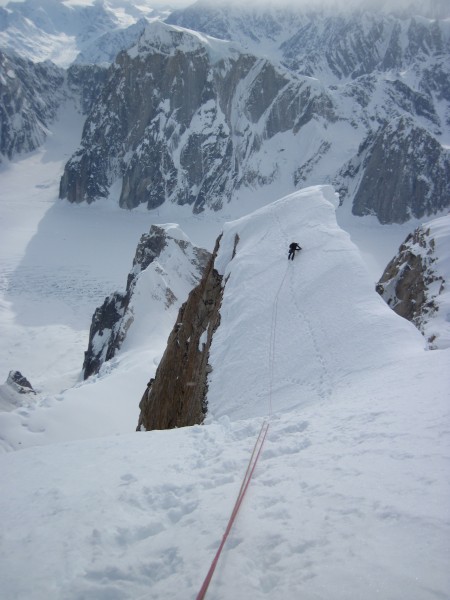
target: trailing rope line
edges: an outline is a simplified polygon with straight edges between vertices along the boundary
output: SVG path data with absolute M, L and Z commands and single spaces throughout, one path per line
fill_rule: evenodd
M 274 373 L 275 353 L 276 331 L 276 326 L 278 314 L 278 304 L 279 296 L 288 272 L 289 264 L 288 264 L 281 282 L 275 296 L 272 312 L 272 316 L 269 346 L 269 391 L 268 400 L 269 418 L 272 414 L 272 399 L 273 387 Z
M 270 424 L 268 420 L 265 420 L 262 425 L 253 449 L 236 501 L 221 542 L 217 550 L 196 600 L 202 600 L 204 599 L 226 541 L 236 518 L 248 488 L 263 448 Z M 276 294 L 273 307 L 271 325 L 269 347 L 269 419 L 272 414 L 272 390 L 273 386 L 276 331 L 277 316 L 278 310 L 278 299 L 286 277 L 289 268 L 287 268 Z
M 219 559 L 240 507 L 245 496 L 263 447 L 269 427 L 269 421 L 264 421 L 262 425 L 257 439 L 254 446 L 240 490 L 221 542 L 202 586 L 195 600 L 203 600 L 205 596 Z

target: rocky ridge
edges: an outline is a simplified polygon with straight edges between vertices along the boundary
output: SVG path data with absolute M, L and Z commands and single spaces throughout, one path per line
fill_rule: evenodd
M 0 50 L 0 163 L 2 156 L 11 159 L 18 154 L 33 151 L 41 145 L 48 134 L 51 124 L 55 117 L 59 106 L 64 96 L 64 71 L 49 62 L 36 64 L 30 61 L 14 55 L 7 54 Z
M 122 346 L 135 321 L 138 328 L 143 330 L 143 335 L 151 336 L 151 326 L 144 322 L 143 313 L 147 312 L 152 301 L 161 305 L 161 320 L 166 312 L 172 313 L 180 306 L 179 290 L 189 290 L 197 283 L 201 276 L 210 255 L 207 251 L 192 245 L 177 227 L 152 225 L 149 233 L 142 236 L 136 250 L 132 269 L 128 275 L 125 293 L 116 292 L 107 297 L 102 305 L 94 313 L 90 329 L 88 348 L 86 352 L 83 367 L 84 380 L 99 372 L 102 365 L 113 358 Z M 144 298 L 142 306 L 138 298 L 141 294 Z
M 191 205 L 196 213 L 208 207 L 218 210 L 230 199 L 234 191 L 242 186 L 267 185 L 281 176 L 277 164 L 264 168 L 253 161 L 265 139 L 271 140 L 281 132 L 298 131 L 313 120 L 325 119 L 332 122 L 336 120 L 332 102 L 319 83 L 278 70 L 269 62 L 240 52 L 228 44 L 217 40 L 205 41 L 193 33 L 155 23 L 147 28 L 137 47 L 121 54 L 111 70 L 100 101 L 87 120 L 80 148 L 67 164 L 60 186 L 60 195 L 72 202 L 91 202 L 98 198 L 108 196 L 110 187 L 118 178 L 122 179 L 120 205 L 129 209 L 143 203 L 153 209 L 166 201 Z
M 358 216 L 375 215 L 382 224 L 407 222 L 410 218 L 421 218 L 440 211 L 449 205 L 450 189 L 450 153 L 426 129 L 417 126 L 411 118 L 400 117 L 382 126 L 362 143 L 355 158 L 342 168 L 334 183 L 342 199 L 353 195 L 352 213 Z
M 449 312 L 444 297 L 448 285 L 439 267 L 439 261 L 440 257 L 436 247 L 434 225 L 433 221 L 416 229 L 413 233 L 409 234 L 399 249 L 398 253 L 387 266 L 376 287 L 377 291 L 394 311 L 399 315 L 413 322 L 416 327 L 424 334 L 431 349 L 442 347 L 447 347 L 444 332 L 441 326 L 435 323 L 439 312 Z M 448 221 L 448 216 L 437 221 Z
M 202 0 L 186 8 L 174 12 L 168 17 L 166 22 L 202 32 L 218 38 L 236 41 L 252 53 L 266 52 L 269 43 L 270 55 L 291 70 L 303 75 L 319 76 L 335 83 L 373 73 L 407 69 L 419 59 L 448 51 L 449 29 L 444 20 L 449 17 L 448 4 L 435 2 L 423 3 L 403 13 L 392 8 L 388 11 L 376 10 L 379 3 L 373 3 L 373 8 L 336 11 L 322 8 L 270 7 L 263 7 L 221 1 Z
M 236 201 L 268 186 L 278 186 L 277 195 L 311 184 L 332 183 L 340 190 L 341 202 L 354 202 L 354 214 L 375 214 L 382 223 L 403 222 L 414 215 L 431 215 L 449 205 L 448 182 L 449 156 L 444 144 L 450 135 L 450 29 L 446 21 L 431 21 L 367 13 L 342 16 L 300 15 L 291 19 L 279 17 L 275 24 L 268 14 L 260 14 L 253 31 L 260 43 L 284 39 L 283 48 L 292 47 L 294 56 L 307 56 L 311 67 L 299 68 L 280 58 L 270 61 L 234 43 L 221 41 L 162 23 L 148 24 L 137 46 L 120 54 L 109 72 L 100 98 L 88 117 L 80 148 L 67 163 L 60 187 L 60 195 L 72 202 L 91 202 L 108 195 L 113 184 L 121 180 L 120 205 L 127 209 L 143 204 L 152 209 L 166 202 L 191 205 L 195 213 L 208 207 L 218 211 L 231 199 Z M 347 46 L 332 58 L 326 40 L 342 37 Z M 304 32 L 302 52 L 285 37 L 294 30 Z M 236 32 L 237 39 L 252 37 L 242 21 Z M 189 22 L 201 29 L 204 22 L 216 23 L 216 18 Z M 232 23 L 239 11 L 229 7 L 228 21 Z M 171 20 L 188 25 L 177 12 Z M 323 38 L 322 47 L 313 45 Z M 398 165 L 390 169 L 394 157 Z
M 187 300 L 181 307 L 174 327 L 168 339 L 167 347 L 156 372 L 155 378 L 150 380 L 139 405 L 140 413 L 137 430 L 141 431 L 157 429 L 166 429 L 197 424 L 203 421 L 207 408 L 207 376 L 211 369 L 208 363 L 209 351 L 213 335 L 220 322 L 220 308 L 223 291 L 223 278 L 213 266 L 220 244 L 219 238 L 200 282 L 191 292 Z

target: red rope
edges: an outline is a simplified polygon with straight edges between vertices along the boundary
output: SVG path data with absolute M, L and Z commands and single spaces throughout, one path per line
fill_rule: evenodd
M 262 450 L 263 445 L 267 435 L 269 424 L 266 420 L 262 425 L 257 439 L 255 443 L 251 457 L 249 461 L 245 475 L 242 482 L 240 490 L 221 542 L 202 586 L 195 600 L 203 600 L 205 596 L 219 559 L 240 507 L 249 485 Z

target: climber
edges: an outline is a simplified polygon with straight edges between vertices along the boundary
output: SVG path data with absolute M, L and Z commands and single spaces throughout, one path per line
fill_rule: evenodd
M 296 250 L 301 250 L 302 248 L 296 243 L 294 242 L 289 245 L 288 261 L 289 259 L 293 260 L 295 255 Z

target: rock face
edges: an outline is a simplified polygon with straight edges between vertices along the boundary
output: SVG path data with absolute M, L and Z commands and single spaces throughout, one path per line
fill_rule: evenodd
M 260 49 L 267 52 L 268 45 L 274 55 L 280 56 L 281 62 L 290 69 L 299 73 L 314 76 L 318 73 L 341 80 L 347 78 L 355 79 L 373 72 L 407 67 L 420 52 L 426 55 L 441 53 L 446 41 L 439 23 L 419 18 L 411 18 L 393 8 L 391 14 L 381 10 L 351 11 L 332 11 L 308 9 L 299 10 L 294 7 L 268 7 L 264 9 L 251 5 L 207 0 L 198 2 L 183 10 L 174 11 L 166 21 L 223 39 L 234 40 L 255 53 Z M 443 0 L 441 5 L 436 2 L 423 3 L 407 13 L 421 15 L 431 19 L 445 19 L 449 17 L 448 7 Z
M 121 347 L 131 327 L 139 328 L 151 338 L 151 330 L 143 321 L 142 312 L 152 314 L 152 303 L 163 304 L 162 312 L 170 310 L 172 313 L 179 305 L 178 295 L 191 288 L 199 281 L 210 255 L 207 251 L 192 245 L 185 237 L 179 229 L 172 226 L 158 226 L 153 225 L 149 233 L 142 236 L 137 248 L 132 269 L 128 276 L 125 293 L 116 292 L 106 298 L 102 306 L 96 309 L 91 324 L 88 349 L 85 354 L 83 373 L 85 379 L 98 372 L 103 363 L 113 358 Z M 135 299 L 135 295 L 144 297 L 143 306 Z
M 430 348 L 435 348 L 436 337 L 429 325 L 439 309 L 439 298 L 445 290 L 446 282 L 437 264 L 439 258 L 436 252 L 436 244 L 429 224 L 418 228 L 406 238 L 405 242 L 400 247 L 398 253 L 387 266 L 376 287 L 377 291 L 394 311 L 401 316 L 413 322 L 418 329 L 426 336 Z
M 73 203 L 90 202 L 109 195 L 114 182 L 121 186 L 120 205 L 128 209 L 143 204 L 152 209 L 166 202 L 190 205 L 195 213 L 208 207 L 218 211 L 231 199 L 238 202 L 270 184 L 279 196 L 300 187 L 332 182 L 340 192 L 342 202 L 351 202 L 356 215 L 375 214 L 382 223 L 402 222 L 412 216 L 432 215 L 450 204 L 448 189 L 448 138 L 450 127 L 450 20 L 433 21 L 371 12 L 345 12 L 338 16 L 323 12 L 305 12 L 200 2 L 169 17 L 173 23 L 239 42 L 240 46 L 159 22 L 147 25 L 137 45 L 120 54 L 108 72 L 104 88 L 87 119 L 80 147 L 66 165 L 59 194 Z M 266 59 L 270 48 L 278 59 Z
M 90 113 L 99 97 L 107 76 L 107 68 L 92 64 L 93 65 L 74 64 L 67 71 L 67 85 L 73 96 L 78 97 L 80 105 L 81 112 L 86 115 Z
M 67 164 L 60 186 L 60 195 L 72 202 L 91 202 L 98 198 L 108 196 L 110 186 L 118 179 L 122 180 L 120 205 L 129 209 L 144 203 L 149 208 L 155 208 L 166 201 L 192 205 L 194 212 L 200 212 L 207 206 L 219 210 L 238 187 L 271 183 L 280 175 L 276 164 L 262 167 L 253 157 L 259 152 L 264 139 L 272 139 L 282 132 L 297 131 L 312 120 L 322 117 L 330 121 L 336 120 L 331 99 L 317 82 L 298 77 L 277 69 L 267 61 L 241 52 L 224 42 L 213 40 L 207 42 L 192 33 L 155 23 L 148 26 L 136 48 L 120 54 L 111 69 L 99 103 L 88 117 L 80 148 Z
M 26 394 L 31 393 L 35 394 L 36 393 L 31 384 L 27 379 L 27 378 L 22 375 L 20 371 L 10 371 L 6 383 L 12 387 L 18 392 L 22 394 Z
M 368 137 L 359 149 L 357 157 L 342 171 L 342 175 L 355 179 L 361 174 L 354 197 L 352 210 L 353 214 L 360 216 L 372 214 L 376 215 L 381 223 L 404 223 L 412 217 L 419 218 L 441 210 L 449 205 L 450 193 L 450 155 L 433 136 L 424 129 L 416 126 L 411 119 L 400 118 L 383 126 L 376 132 Z
M 32 151 L 41 145 L 45 139 L 60 103 L 64 95 L 64 71 L 51 63 L 44 63 L 36 64 L 16 56 L 10 56 L 0 50 L 0 162 L 2 155 L 10 159 L 19 154 Z
M 36 392 L 33 388 L 28 380 L 18 371 L 10 371 L 7 379 L 5 383 L 0 385 L 0 411 L 8 412 L 24 406 L 32 406 L 35 401 Z
M 206 412 L 207 375 L 209 371 L 208 356 L 213 334 L 220 321 L 220 308 L 223 291 L 222 278 L 214 267 L 214 262 L 220 243 L 220 237 L 199 285 L 190 294 L 187 301 L 180 309 L 176 323 L 169 337 L 167 347 L 156 373 L 155 379 L 150 381 L 140 403 L 140 414 L 137 430 L 165 429 L 202 423 Z

